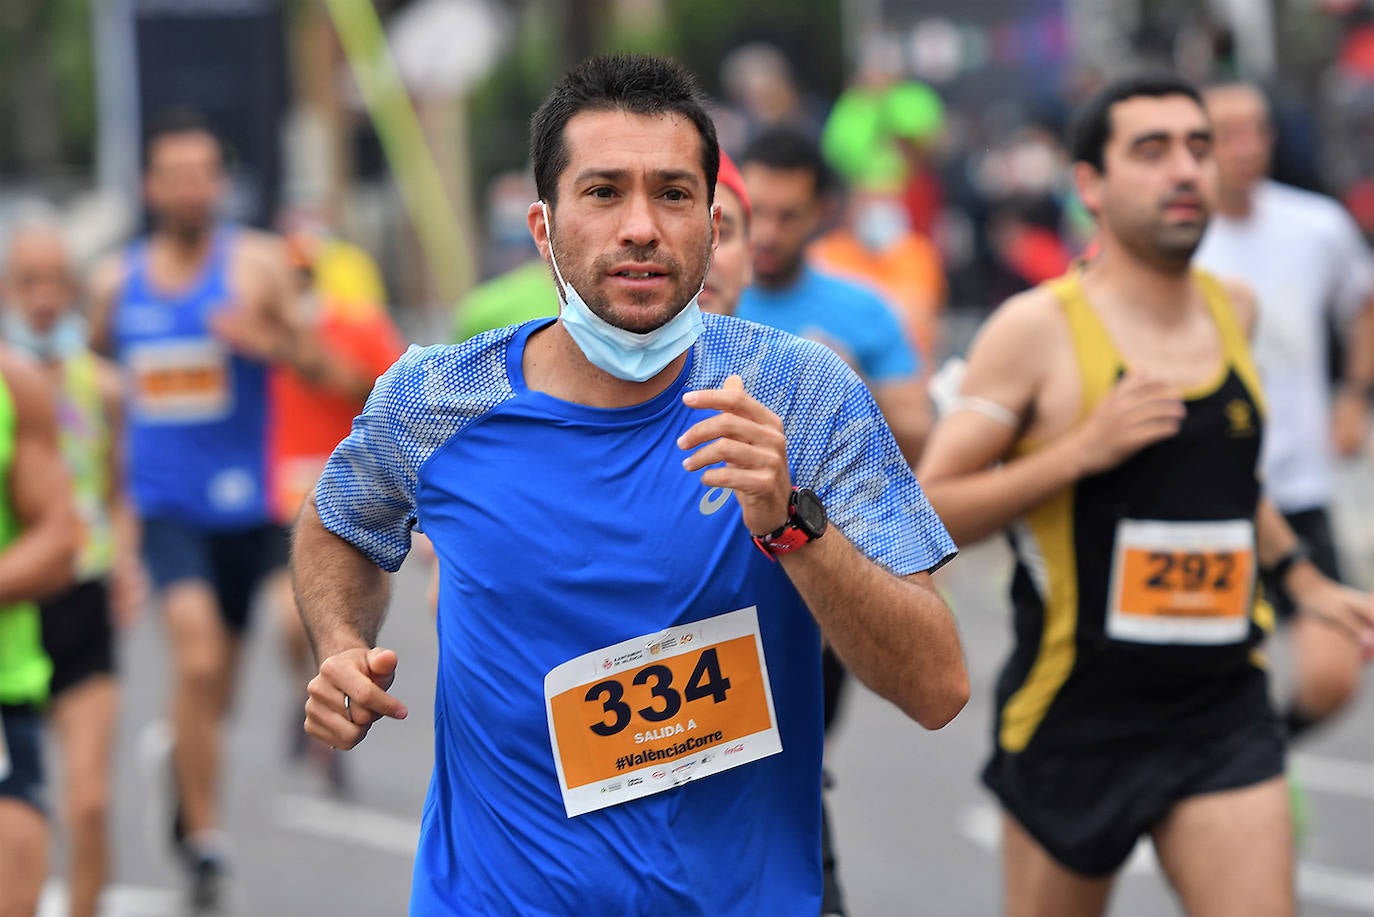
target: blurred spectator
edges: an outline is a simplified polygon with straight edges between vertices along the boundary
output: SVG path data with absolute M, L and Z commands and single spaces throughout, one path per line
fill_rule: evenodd
M 1374 260 L 1350 217 L 1333 199 L 1268 180 L 1275 134 L 1264 94 L 1252 84 L 1234 83 L 1211 87 L 1204 96 L 1213 128 L 1218 205 L 1194 260 L 1212 272 L 1245 281 L 1258 298 L 1253 354 L 1268 400 L 1261 461 L 1266 493 L 1286 519 L 1316 567 L 1333 580 L 1339 576 L 1337 551 L 1329 508 L 1338 497 L 1334 469 L 1335 454 L 1355 455 L 1368 437 L 1370 395 L 1374 392 Z M 1300 614 L 1279 582 L 1266 581 L 1279 614 L 1294 623 L 1296 693 L 1286 714 L 1290 736 L 1296 736 L 1335 713 L 1355 695 L 1360 683 L 1361 648 L 1343 631 Z M 1330 324 L 1338 326 L 1348 350 L 1341 384 L 1333 400 L 1330 393 L 1327 336 Z
M 738 152 L 764 130 L 777 126 L 793 127 L 813 137 L 819 136 L 824 114 L 813 101 L 805 97 L 797 85 L 792 69 L 782 51 L 771 44 L 756 42 L 737 47 L 727 55 L 721 65 L 721 82 L 729 110 L 716 118 L 722 148 Z
M 853 188 L 845 205 L 843 224 L 813 242 L 809 253 L 815 266 L 838 276 L 872 285 L 896 308 L 909 340 L 919 351 L 928 366 L 938 349 L 939 319 L 945 300 L 945 280 L 938 250 L 927 236 L 914 232 L 898 186 L 877 184 Z
M 990 243 L 1000 263 L 1015 279 L 1021 288 L 1028 289 L 1063 274 L 1069 269 L 1072 257 L 1057 228 L 1060 213 L 1051 200 L 1019 197 L 1001 203 L 993 214 L 989 228 Z
M 859 74 L 853 86 L 840 95 L 825 125 L 821 142 L 828 162 L 848 182 L 865 185 L 900 183 L 911 229 L 930 237 L 942 206 L 942 193 L 932 158 L 945 126 L 945 106 L 937 93 L 925 84 L 901 79 L 881 63 L 872 62 Z
M 454 341 L 461 342 L 484 331 L 543 317 L 558 315 L 557 293 L 550 270 L 538 253 L 531 238 L 527 216 L 530 204 L 537 199 L 532 177 L 526 172 L 498 175 L 489 187 L 487 224 L 488 246 L 487 266 L 495 271 L 495 276 L 471 290 L 455 308 L 452 335 Z
M 819 341 L 834 349 L 865 379 L 905 455 L 915 463 L 930 427 L 930 410 L 920 379 L 920 365 L 890 306 L 870 288 L 824 273 L 808 263 L 805 250 L 819 226 L 823 201 L 834 181 L 816 143 L 799 131 L 779 127 L 760 135 L 744 154 L 741 167 L 753 211 L 751 230 L 754 253 L 755 283 L 741 297 L 738 316 Z
M 700 306 L 704 311 L 730 315 L 735 314 L 740 296 L 753 280 L 752 250 L 749 234 L 751 207 L 742 176 L 734 162 L 722 150 L 718 172 L 714 202 L 720 208 L 721 216 L 718 240 L 699 300 Z
M 116 625 L 130 625 L 144 601 L 142 575 L 137 556 L 136 524 L 121 481 L 121 379 L 115 366 L 91 354 L 79 310 L 81 290 L 59 214 L 36 208 L 11 229 L 6 246 L 0 290 L 5 302 L 0 324 L 6 344 L 29 354 L 55 397 L 59 445 L 68 470 L 77 531 L 76 584 L 39 602 L 43 647 L 53 664 L 47 715 L 59 741 L 70 917 L 94 917 L 110 864 L 107 826 L 114 734 L 119 712 L 119 688 L 115 675 Z
M 266 587 L 277 608 L 290 684 L 303 687 L 313 673 L 313 657 L 295 605 L 287 566 L 289 533 L 305 497 L 313 488 L 335 446 L 348 434 L 353 417 L 360 412 L 373 383 L 405 349 L 405 343 L 386 312 L 385 293 L 376 264 L 362 248 L 330 236 L 318 226 L 285 237 L 302 317 L 321 346 L 353 370 L 357 384 L 349 387 L 326 387 L 308 381 L 286 366 L 273 367 L 269 379 L 269 484 L 273 518 L 283 528 L 279 567 L 270 574 Z M 318 743 L 309 743 L 334 793 L 342 794 L 346 788 L 340 757 Z M 306 735 L 300 724 L 300 696 L 290 697 L 289 733 L 292 757 L 300 757 L 306 750 Z
M 464 341 L 482 332 L 536 318 L 557 316 L 558 312 L 557 292 L 548 265 L 540 258 L 536 257 L 507 272 L 489 280 L 470 291 L 455 310 L 453 336 L 455 342 Z

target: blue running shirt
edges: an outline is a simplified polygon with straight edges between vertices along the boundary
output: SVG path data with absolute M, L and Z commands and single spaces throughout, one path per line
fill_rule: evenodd
M 772 290 L 753 284 L 742 291 L 736 312 L 738 317 L 784 330 L 796 335 L 826 344 L 847 357 L 870 384 L 907 381 L 916 377 L 920 369 L 920 362 L 892 310 L 877 292 L 866 286 L 804 266 L 797 280 L 786 289 Z
M 231 304 L 229 267 L 235 230 L 227 225 L 216 230 L 206 267 L 188 289 L 171 294 L 154 288 L 147 271 L 147 241 L 137 243 L 128 254 L 129 274 L 111 319 L 115 354 L 129 381 L 126 433 L 126 465 L 132 497 L 141 517 L 167 517 L 209 530 L 233 530 L 264 524 L 268 519 L 265 485 L 266 465 L 266 367 L 233 352 L 210 331 L 210 317 Z
M 528 390 L 521 371 L 525 342 L 548 319 L 488 332 L 461 345 L 412 348 L 382 379 L 318 483 L 316 498 L 323 524 L 390 572 L 402 565 L 416 524 L 433 539 L 440 567 L 434 767 L 414 870 L 412 915 L 789 915 L 818 913 L 821 893 L 820 824 L 822 709 L 819 628 L 781 568 L 753 546 L 731 492 L 707 488 L 683 469 L 677 437 L 713 412 L 688 409 L 680 400 L 685 390 L 720 387 L 729 374 L 741 374 L 747 390 L 784 419 L 793 481 L 817 490 L 837 527 L 867 555 L 899 575 L 935 569 L 955 552 L 862 382 L 827 348 L 739 319 L 710 314 L 679 378 L 662 394 L 636 407 L 600 410 Z M 720 742 L 693 726 L 758 689 L 722 643 L 718 657 L 702 648 L 722 618 L 756 620 L 756 640 L 732 641 L 748 656 L 761 644 L 781 752 L 696 778 L 678 755 L 696 748 L 697 774 L 720 766 L 745 743 Z M 573 730 L 592 744 L 615 746 L 587 812 L 570 816 L 560 785 L 586 763 L 566 747 L 555 763 L 554 701 L 546 699 L 545 677 L 585 655 L 589 658 L 571 702 L 586 714 Z M 647 638 L 630 654 L 614 645 Z M 697 671 L 667 668 L 685 658 Z

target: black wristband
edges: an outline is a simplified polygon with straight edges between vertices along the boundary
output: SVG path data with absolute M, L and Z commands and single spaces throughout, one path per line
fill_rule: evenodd
M 1274 563 L 1264 569 L 1265 574 L 1270 578 L 1274 586 L 1287 595 L 1285 580 L 1287 575 L 1295 564 L 1305 560 L 1311 561 L 1311 553 L 1305 543 L 1300 538 L 1292 548 Z

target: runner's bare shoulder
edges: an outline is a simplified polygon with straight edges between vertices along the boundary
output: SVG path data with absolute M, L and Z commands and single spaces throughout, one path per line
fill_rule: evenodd
M 1013 410 L 1027 406 L 1051 367 L 1062 358 L 1069 343 L 1068 328 L 1057 295 L 1043 285 L 1013 296 L 996 309 L 979 331 L 970 348 L 963 393 L 989 397 L 1000 395 L 998 402 Z
M 54 397 L 51 384 L 36 361 L 27 354 L 8 346 L 0 346 L 0 372 L 12 400 L 19 426 L 24 427 L 38 421 L 44 424 L 51 423 Z
M 1248 339 L 1252 338 L 1258 306 L 1257 298 L 1252 288 L 1244 282 L 1233 278 L 1221 278 L 1220 281 L 1241 330 Z
M 277 308 L 289 297 L 292 285 L 290 265 L 284 240 L 278 235 L 254 229 L 244 229 L 237 235 L 235 249 L 231 255 L 232 283 L 237 291 L 248 299 L 269 308 Z
M 103 257 L 91 271 L 89 279 L 89 291 L 93 308 L 108 307 L 128 280 L 129 268 L 124 252 L 120 252 Z
M 111 349 L 110 320 L 116 299 L 128 280 L 129 270 L 126 257 L 122 252 L 104 257 L 91 272 L 89 282 L 90 303 L 88 313 L 91 348 L 98 353 L 109 353 Z
M 235 249 L 232 255 L 235 264 L 250 267 L 277 270 L 285 269 L 289 264 L 285 242 L 279 235 L 252 228 L 244 228 L 237 235 Z

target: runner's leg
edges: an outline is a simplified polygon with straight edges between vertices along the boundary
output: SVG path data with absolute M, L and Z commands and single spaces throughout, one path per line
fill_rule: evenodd
M 1152 833 L 1159 861 L 1190 917 L 1291 917 L 1295 912 L 1293 839 L 1289 813 L 1289 796 L 1285 779 L 1278 776 L 1252 786 L 1194 797 L 1179 803 Z
M 0 798 L 0 917 L 31 917 L 36 912 L 38 900 L 47 869 L 48 829 L 46 820 L 40 812 L 28 804 L 12 798 Z
M 1007 917 L 1100 917 L 1104 914 L 1115 877 L 1090 877 L 1071 871 L 1054 860 L 1025 830 L 1014 818 L 1004 813 L 1002 839 L 1005 902 L 1004 911 Z
M 172 649 L 174 668 L 172 719 L 174 736 L 173 763 L 179 789 L 183 824 L 187 837 L 217 829 L 216 798 L 219 771 L 222 722 L 230 685 L 234 643 L 224 626 L 212 588 L 203 581 L 188 580 L 168 585 L 162 599 L 165 624 Z
M 113 734 L 118 711 L 119 693 L 116 680 L 111 675 L 97 675 L 87 678 L 58 695 L 53 705 L 52 717 L 59 739 L 63 762 L 65 812 L 69 835 L 70 858 L 68 881 L 71 917 L 94 917 L 99 896 L 108 876 L 108 845 L 107 826 Z
M 33 917 L 46 873 L 49 832 L 46 815 L 42 807 L 44 776 L 42 740 L 43 719 L 35 707 L 5 707 L 0 713 L 10 765 L 8 774 L 0 783 L 0 917 Z
M 297 609 L 288 569 L 277 569 L 268 578 L 267 591 L 277 612 L 283 656 L 291 686 L 299 692 L 302 705 L 305 697 L 305 685 L 314 674 L 313 655 Z

